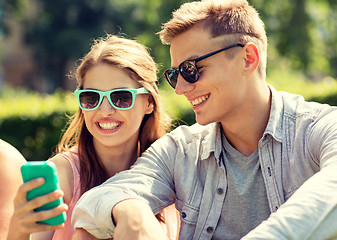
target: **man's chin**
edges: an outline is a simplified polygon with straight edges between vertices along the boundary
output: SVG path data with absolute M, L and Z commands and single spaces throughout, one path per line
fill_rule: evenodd
M 206 119 L 196 116 L 196 121 L 199 125 L 203 125 L 203 126 L 208 124 L 212 122 L 213 121 L 211 121 L 208 119 Z

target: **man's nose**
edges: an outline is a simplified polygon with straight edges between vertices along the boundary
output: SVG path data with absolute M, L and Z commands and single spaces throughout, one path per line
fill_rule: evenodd
M 177 83 L 175 89 L 175 93 L 179 95 L 181 95 L 185 94 L 185 93 L 190 91 L 195 87 L 194 83 L 190 83 L 185 80 L 181 75 L 180 73 L 177 80 Z

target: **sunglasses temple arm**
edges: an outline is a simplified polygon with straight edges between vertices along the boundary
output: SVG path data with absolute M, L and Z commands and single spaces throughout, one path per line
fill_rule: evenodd
M 143 87 L 139 89 L 137 89 L 137 93 L 140 94 L 146 94 L 150 92 L 145 88 Z
M 237 46 L 244 47 L 244 45 L 242 44 L 235 44 L 228 46 L 224 48 L 218 50 L 205 55 L 195 59 L 194 61 L 197 62 L 209 57 L 214 55 L 218 53 L 226 50 Z

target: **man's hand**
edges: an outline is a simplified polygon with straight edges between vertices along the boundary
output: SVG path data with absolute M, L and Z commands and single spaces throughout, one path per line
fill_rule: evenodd
M 164 232 L 159 222 L 156 218 L 148 204 L 142 201 L 135 199 L 127 199 L 115 205 L 112 211 L 113 216 L 116 224 L 116 228 L 113 237 L 114 240 L 123 240 L 127 239 L 138 240 L 156 240 L 160 239 L 167 240 L 167 237 Z

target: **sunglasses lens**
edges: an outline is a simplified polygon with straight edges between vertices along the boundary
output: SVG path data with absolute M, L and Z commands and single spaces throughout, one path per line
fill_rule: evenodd
M 117 92 L 112 92 L 110 95 L 111 100 L 114 105 L 119 108 L 128 108 L 132 106 L 133 99 L 132 94 L 130 91 L 115 91 Z
M 98 105 L 100 97 L 100 95 L 98 93 L 94 92 L 82 92 L 80 95 L 80 103 L 82 108 L 86 109 L 90 109 L 94 108 Z
M 179 74 L 177 70 L 173 69 L 169 69 L 164 72 L 164 75 L 171 86 L 174 88 L 176 87 L 178 75 Z
M 185 61 L 179 66 L 179 70 L 181 74 L 186 81 L 191 83 L 195 83 L 199 78 L 199 75 L 198 70 L 196 66 L 194 61 Z

